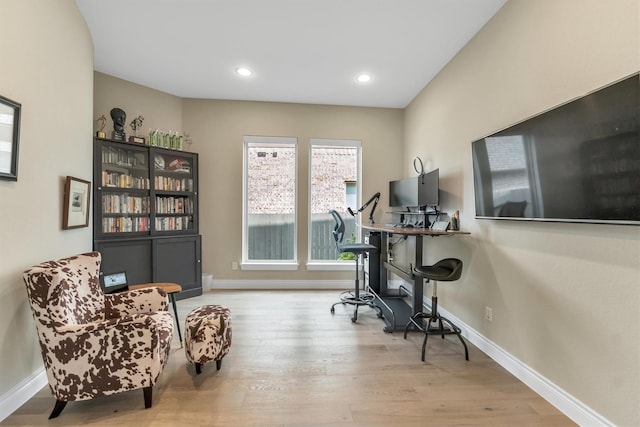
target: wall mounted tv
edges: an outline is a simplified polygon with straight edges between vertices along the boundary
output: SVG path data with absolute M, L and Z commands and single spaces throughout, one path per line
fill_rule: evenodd
M 640 75 L 634 75 L 472 143 L 476 218 L 605 223 L 640 225 Z
M 389 182 L 389 207 L 435 207 L 439 205 L 439 168 L 428 173 L 424 173 L 418 176 Z

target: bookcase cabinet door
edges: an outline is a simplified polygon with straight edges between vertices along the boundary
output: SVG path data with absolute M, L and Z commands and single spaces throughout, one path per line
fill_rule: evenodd
M 150 172 L 148 148 L 104 140 L 95 140 L 94 151 L 94 234 L 96 238 L 113 238 L 124 237 L 128 238 L 136 236 L 149 235 L 151 230 Z
M 152 242 L 148 239 L 132 240 L 95 241 L 94 248 L 102 254 L 101 272 L 106 275 L 121 272 L 126 272 L 128 284 L 135 284 L 152 282 Z
M 201 250 L 201 238 L 198 236 L 170 237 L 153 239 L 153 250 L 154 282 L 171 282 L 180 284 L 182 287 L 182 292 L 177 295 L 177 299 L 181 299 L 196 296 L 202 294 Z
M 171 235 L 198 234 L 198 191 L 198 179 L 198 158 L 197 154 L 157 148 L 150 148 L 150 155 L 153 159 L 151 186 L 151 192 L 153 204 L 153 229 L 152 234 L 159 236 Z

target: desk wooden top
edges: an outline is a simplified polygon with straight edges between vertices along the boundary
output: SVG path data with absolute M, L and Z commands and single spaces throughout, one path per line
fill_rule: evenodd
M 143 289 L 153 287 L 159 287 L 163 289 L 167 294 L 174 293 L 183 291 L 181 285 L 174 283 L 144 283 L 146 284 L 129 285 L 127 289 L 132 290 Z
M 412 227 L 397 227 L 373 224 L 371 225 L 360 225 L 363 229 L 394 234 L 416 236 L 441 236 L 464 235 L 472 234 L 470 232 L 449 230 L 445 231 L 433 230 L 428 228 Z

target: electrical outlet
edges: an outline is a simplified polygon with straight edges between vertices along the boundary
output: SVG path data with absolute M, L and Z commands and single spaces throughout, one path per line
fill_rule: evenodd
M 485 308 L 485 319 L 490 322 L 492 322 L 492 308 L 491 308 L 487 306 Z
M 238 270 L 238 262 L 234 261 L 232 263 L 232 270 Z

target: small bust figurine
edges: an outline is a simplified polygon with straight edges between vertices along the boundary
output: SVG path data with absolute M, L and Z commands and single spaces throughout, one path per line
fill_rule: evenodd
M 126 134 L 124 130 L 124 126 L 126 119 L 126 115 L 125 111 L 120 108 L 115 107 L 111 110 L 110 114 L 112 119 L 114 123 L 114 129 L 112 133 L 112 139 L 120 141 L 126 141 Z

